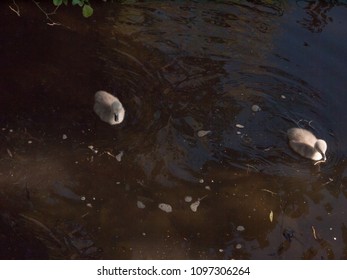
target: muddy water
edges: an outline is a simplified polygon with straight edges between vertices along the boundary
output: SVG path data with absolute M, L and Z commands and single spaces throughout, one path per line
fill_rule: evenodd
M 275 6 L 254 4 L 244 1 L 226 4 L 182 2 L 178 1 L 129 4 L 107 4 L 95 6 L 95 15 L 87 20 L 82 18 L 78 9 L 60 9 L 52 19 L 63 25 L 49 26 L 45 17 L 35 5 L 19 1 L 20 17 L 10 10 L 5 2 L 1 4 L 0 31 L 0 109 L 0 257 L 8 259 L 38 258 L 66 259 L 347 259 L 346 193 L 346 146 L 347 138 L 345 106 L 347 102 L 345 72 L 347 57 L 347 11 L 346 6 L 303 1 Z M 284 132 L 293 125 L 307 128 L 328 142 L 327 163 L 317 165 L 294 154 L 288 147 Z M 93 112 L 93 95 L 100 88 L 118 96 L 126 109 L 126 119 L 121 125 L 113 127 L 100 121 Z M 169 204 L 173 211 L 168 213 L 158 208 L 159 203 Z M 258 105 L 261 111 L 252 111 L 252 105 Z M 209 132 L 200 138 L 200 130 Z

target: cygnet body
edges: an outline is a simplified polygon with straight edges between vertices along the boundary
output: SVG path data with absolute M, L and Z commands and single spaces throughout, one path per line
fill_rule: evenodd
M 125 110 L 118 98 L 112 95 L 105 91 L 99 91 L 95 93 L 95 98 L 94 111 L 100 118 L 102 120 L 112 125 L 120 124 L 124 119 L 125 114 Z
M 325 153 L 327 149 L 327 144 L 323 139 L 318 139 L 309 131 L 305 129 L 299 128 L 290 128 L 287 132 L 290 147 L 297 153 L 302 156 L 309 159 L 316 161 L 322 160 L 325 161 L 326 157 Z

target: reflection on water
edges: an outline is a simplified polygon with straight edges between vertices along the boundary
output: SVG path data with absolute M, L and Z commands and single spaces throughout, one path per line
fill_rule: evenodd
M 64 26 L 46 26 L 37 7 L 25 2 L 18 5 L 27 13 L 19 18 L 2 3 L 0 58 L 3 65 L 0 71 L 1 106 L 0 127 L 0 234 L 1 258 L 47 258 L 70 259 L 74 258 L 159 259 L 330 259 L 347 258 L 347 232 L 344 218 L 346 206 L 346 125 L 344 79 L 347 43 L 340 38 L 345 38 L 346 5 L 314 1 L 272 6 L 240 1 L 233 3 L 170 3 L 105 4 L 94 8 L 100 12 L 87 21 L 71 10 L 59 11 L 56 19 Z M 317 165 L 294 154 L 288 147 L 285 131 L 294 126 L 306 127 L 328 143 L 327 163 Z M 124 122 L 116 127 L 100 121 L 93 111 L 93 95 L 99 89 L 108 91 L 119 97 L 127 111 Z M 164 211 L 157 206 L 163 202 L 173 211 Z

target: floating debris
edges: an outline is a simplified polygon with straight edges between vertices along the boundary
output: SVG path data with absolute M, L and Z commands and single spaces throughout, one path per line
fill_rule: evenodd
M 311 226 L 313 236 L 315 240 L 319 240 L 318 239 L 315 227 L 313 226 Z
M 196 212 L 198 207 L 200 204 L 200 200 L 198 200 L 194 202 L 190 205 L 191 210 L 194 212 Z
M 211 133 L 211 131 L 209 130 L 200 130 L 200 132 L 199 130 L 197 134 L 198 136 L 199 137 L 203 137 Z
M 283 99 L 286 99 L 286 96 L 285 95 L 281 95 L 282 100 Z
M 194 212 L 196 212 L 199 205 L 200 205 L 200 201 L 207 197 L 207 195 L 203 196 L 205 197 L 199 198 L 198 199 L 198 200 L 194 202 L 190 205 L 191 210 Z
M 98 150 L 94 149 L 94 146 L 93 145 L 89 145 L 88 148 L 95 153 L 98 153 Z
M 242 245 L 240 244 L 236 244 L 235 248 L 237 249 L 241 249 L 242 247 Z
M 210 191 L 211 189 L 211 187 L 207 185 L 206 187 L 205 185 L 205 189 Z
M 164 203 L 160 203 L 158 206 L 160 210 L 164 211 L 164 212 L 168 213 L 172 212 L 172 206 L 168 204 Z
M 237 131 L 236 134 L 241 135 L 241 132 L 239 131 Z
M 6 148 L 8 154 L 12 159 L 13 157 L 13 155 L 11 151 L 7 148 L 7 150 Z
M 66 134 L 63 134 L 62 137 L 63 140 L 66 140 L 68 138 Z
M 269 217 L 271 223 L 273 220 L 273 211 L 271 210 L 269 214 Z
M 86 197 L 85 196 L 81 196 L 80 200 L 81 198 L 81 201 L 85 201 L 86 199 Z
M 86 206 L 90 208 L 92 208 L 92 204 L 91 203 L 87 203 Z
M 240 225 L 236 228 L 238 232 L 239 230 L 241 232 L 245 230 L 245 227 L 241 225 Z
M 221 248 L 220 247 L 219 252 L 223 253 L 221 252 L 223 252 L 225 251 Z
M 251 109 L 253 112 L 257 112 L 261 111 L 261 110 L 260 106 L 259 106 L 255 104 L 253 105 L 252 105 Z
M 121 152 L 117 155 L 116 156 L 117 161 L 120 162 L 124 154 L 124 152 L 123 151 L 119 151 Z
M 246 126 L 239 124 L 234 125 L 236 126 L 236 127 L 241 129 L 245 127 Z
M 137 201 L 137 207 L 140 209 L 144 209 L 146 207 L 144 203 L 141 201 Z
M 199 183 L 202 183 L 200 184 L 204 183 L 204 179 L 199 179 Z
M 191 202 L 192 201 L 192 197 L 191 196 L 187 196 L 184 198 L 185 202 Z
M 28 144 L 32 144 L 32 141 L 30 140 L 29 139 Z

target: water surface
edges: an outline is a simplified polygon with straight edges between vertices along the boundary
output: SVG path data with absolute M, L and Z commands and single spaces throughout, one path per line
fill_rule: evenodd
M 347 187 L 346 152 L 347 137 L 345 105 L 347 101 L 345 75 L 347 56 L 346 6 L 341 4 L 324 4 L 320 1 L 290 1 L 273 6 L 242 1 L 195 3 L 178 1 L 96 5 L 93 17 L 87 20 L 82 18 L 78 9 L 59 9 L 53 19 L 62 25 L 50 26 L 42 13 L 32 3 L 18 2 L 21 13 L 20 18 L 9 9 L 6 3 L 1 3 L 0 70 L 0 142 L 0 257 L 7 259 L 40 258 L 65 259 L 347 259 L 347 231 L 345 219 Z M 327 163 L 317 165 L 294 154 L 288 147 L 285 131 L 294 125 L 309 129 L 328 142 Z M 94 93 L 101 89 L 108 91 L 120 98 L 126 110 L 126 119 L 121 125 L 113 127 L 100 121 L 92 110 Z M 173 211 L 168 213 L 158 208 L 159 203 L 169 204 Z M 256 104 L 262 110 L 255 112 L 250 108 Z M 200 130 L 209 131 L 207 135 L 199 137 Z

